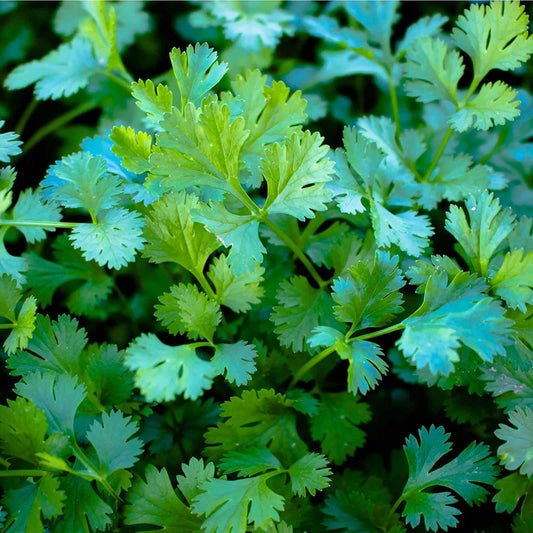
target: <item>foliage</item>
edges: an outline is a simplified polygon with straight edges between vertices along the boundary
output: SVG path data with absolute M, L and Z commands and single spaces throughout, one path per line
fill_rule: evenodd
M 41 38 L 25 4 L 1 4 L 0 68 L 7 68 L 0 111 L 16 110 L 0 122 L 0 316 L 3 396 L 0 408 L 0 530 L 7 532 L 173 531 L 218 533 L 316 531 L 386 532 L 464 530 L 532 531 L 533 421 L 533 188 L 531 67 L 533 48 L 525 6 L 512 0 L 473 5 L 449 18 L 434 12 L 445 4 L 421 4 L 422 17 L 414 21 L 400 2 L 194 2 L 187 4 L 87 1 L 47 5 L 55 36 Z M 172 8 L 181 44 L 163 62 L 161 56 Z M 28 151 L 40 149 L 38 179 L 28 185 Z

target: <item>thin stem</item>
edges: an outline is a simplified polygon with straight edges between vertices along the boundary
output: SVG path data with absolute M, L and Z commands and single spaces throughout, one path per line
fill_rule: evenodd
M 77 227 L 79 223 L 73 222 L 58 222 L 38 221 L 0 220 L 0 226 L 21 227 L 30 227 L 53 228 L 57 229 L 60 228 L 64 228 L 71 229 Z
M 423 178 L 424 181 L 428 181 L 433 173 L 438 164 L 451 137 L 453 133 L 453 128 L 449 127 L 446 132 L 443 138 L 431 165 L 426 173 Z
M 23 131 L 26 124 L 32 114 L 38 105 L 38 101 L 34 98 L 26 108 L 20 117 L 15 127 L 15 133 L 21 135 L 22 131 Z
M 0 329 L 13 329 L 16 325 L 17 324 L 11 323 L 7 324 L 7 323 L 5 324 L 0 324 Z
M 287 246 L 301 262 L 305 267 L 311 276 L 320 288 L 327 286 L 329 282 L 323 280 L 313 265 L 304 253 L 288 235 L 272 221 L 265 217 L 262 220 Z
M 365 340 L 392 333 L 393 332 L 401 330 L 405 328 L 405 324 L 401 323 L 389 327 L 381 329 L 365 334 L 361 335 L 348 339 L 348 343 L 356 340 Z
M 335 346 L 331 346 L 323 350 L 318 354 L 314 356 L 297 371 L 290 383 L 287 390 L 289 390 L 296 385 L 301 378 L 315 366 L 327 357 L 336 350 Z
M 398 100 L 397 96 L 396 89 L 393 77 L 392 68 L 389 73 L 389 86 L 391 102 L 392 112 L 394 120 L 395 126 L 395 136 L 398 137 L 400 133 L 401 129 L 400 119 L 399 117 Z
M 46 475 L 47 473 L 46 471 L 34 469 L 21 469 L 19 470 L 16 469 L 12 470 L 0 470 L 0 477 L 41 477 Z
M 131 83 L 133 82 L 133 78 L 132 80 L 128 82 L 122 79 L 118 76 L 109 72 L 105 72 L 106 77 L 113 81 L 125 89 L 130 93 L 131 91 Z
M 93 109 L 97 108 L 101 104 L 94 102 L 88 102 L 81 104 L 53 120 L 36 131 L 34 135 L 24 143 L 24 154 L 25 154 L 45 137 L 56 130 L 60 128 L 71 121 L 75 118 Z

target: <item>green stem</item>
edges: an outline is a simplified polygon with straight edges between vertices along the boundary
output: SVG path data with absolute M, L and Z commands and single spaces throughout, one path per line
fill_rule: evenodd
M 452 135 L 454 130 L 450 126 L 446 132 L 443 138 L 435 156 L 428 170 L 424 176 L 422 181 L 428 181 L 431 177 L 432 174 L 437 166 Z
M 49 228 L 53 228 L 57 229 L 62 228 L 72 229 L 78 226 L 79 223 L 73 222 L 57 222 L 35 221 L 4 220 L 0 220 L 0 226 L 21 227 L 34 227 Z
M 392 68 L 389 73 L 389 86 L 391 102 L 392 112 L 395 125 L 395 135 L 397 139 L 400 135 L 401 127 L 399 115 L 398 101 L 396 89 L 393 77 Z
M 25 154 L 45 137 L 51 133 L 65 125 L 77 117 L 84 114 L 93 109 L 97 108 L 101 104 L 94 102 L 87 102 L 79 105 L 48 123 L 35 132 L 24 144 L 24 154 Z
M 406 326 L 402 323 L 381 329 L 365 334 L 361 335 L 348 339 L 348 343 L 356 340 L 364 340 L 373 338 L 391 333 L 397 331 L 404 329 Z
M 10 323 L 8 324 L 0 324 L 0 329 L 13 329 L 16 325 L 17 324 Z
M 274 223 L 265 217 L 262 220 L 287 246 L 305 267 L 311 276 L 320 288 L 327 286 L 329 282 L 323 280 L 313 265 L 304 253 L 286 233 Z
M 46 475 L 47 473 L 46 471 L 34 469 L 22 469 L 18 470 L 0 470 L 0 477 L 41 477 Z
M 15 127 L 15 133 L 21 135 L 27 122 L 34 111 L 38 105 L 38 101 L 34 98 L 30 103 L 25 109 L 17 123 Z
M 125 89 L 129 94 L 131 91 L 131 84 L 134 80 L 132 78 L 129 82 L 122 79 L 118 76 L 109 72 L 104 73 L 108 78 L 116 83 Z
M 396 501 L 390 510 L 388 514 L 386 523 L 384 529 L 382 530 L 387 532 L 390 521 L 396 510 L 399 506 L 404 501 L 404 497 L 403 492 L 402 494 Z
M 287 390 L 289 390 L 296 385 L 301 378 L 316 365 L 326 358 L 332 353 L 334 353 L 336 349 L 334 345 L 323 350 L 318 354 L 314 356 L 297 371 L 290 383 Z

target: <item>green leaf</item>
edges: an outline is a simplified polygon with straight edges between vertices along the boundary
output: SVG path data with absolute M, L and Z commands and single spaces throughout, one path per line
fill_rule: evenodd
M 152 140 L 152 136 L 142 131 L 136 132 L 133 128 L 129 127 L 127 129 L 123 126 L 114 126 L 109 137 L 113 143 L 112 150 L 114 154 L 122 160 L 121 165 L 127 170 L 137 174 L 141 174 L 150 170 L 149 158 L 151 153 Z
M 513 309 L 517 308 L 524 313 L 526 312 L 526 304 L 533 305 L 533 250 L 524 255 L 524 249 L 515 249 L 505 255 L 503 262 L 499 269 L 489 281 L 495 293 L 506 301 L 507 305 Z
M 512 513 L 515 509 L 519 501 L 523 496 L 527 496 L 531 491 L 532 487 L 532 481 L 526 477 L 521 475 L 517 471 L 498 480 L 493 486 L 499 491 L 494 495 L 493 500 L 497 513 L 507 512 Z
M 137 251 L 142 248 L 145 241 L 142 235 L 143 219 L 139 213 L 122 208 L 114 209 L 102 212 L 95 223 L 80 223 L 72 231 L 69 237 L 75 248 L 81 249 L 84 257 L 88 260 L 95 260 L 99 265 L 117 269 L 121 268 L 133 260 Z
M 112 521 L 111 518 L 113 511 L 111 507 L 96 493 L 89 481 L 75 476 L 68 476 L 62 479 L 62 487 L 66 494 L 66 499 L 64 512 L 54 524 L 54 533 L 71 533 L 75 531 L 81 533 L 90 533 L 93 531 L 105 531 Z
M 7 250 L 5 246 L 4 239 L 5 234 L 8 229 L 8 226 L 0 227 L 0 275 L 6 274 L 16 280 L 18 288 L 20 287 L 27 281 L 23 273 L 29 269 L 28 261 L 25 258 L 11 255 Z
M 173 95 L 167 86 L 160 83 L 155 87 L 154 83 L 150 80 L 140 80 L 132 84 L 132 95 L 136 100 L 136 104 L 147 116 L 149 122 L 154 126 L 158 126 L 166 112 L 170 112 L 172 107 L 173 99 Z
M 207 276 L 212 282 L 216 292 L 217 300 L 220 304 L 228 307 L 237 314 L 251 310 L 251 305 L 259 303 L 264 291 L 260 285 L 263 280 L 264 268 L 256 264 L 254 269 L 243 274 L 236 274 L 234 270 L 229 266 L 227 256 L 222 254 L 211 262 Z
M 467 53 L 472 59 L 474 66 L 474 77 L 480 81 L 491 69 L 508 70 L 513 70 L 528 60 L 533 51 L 533 37 L 528 35 L 529 18 L 524 11 L 524 6 L 517 1 L 510 1 L 504 3 L 496 2 L 486 5 L 473 5 L 458 18 L 457 26 L 452 33 L 452 37 L 458 47 Z
M 190 44 L 184 52 L 179 49 L 173 48 L 170 55 L 173 70 L 178 86 L 181 99 L 182 109 L 188 101 L 198 105 L 204 97 L 221 79 L 227 71 L 227 63 L 218 63 L 217 58 L 217 53 L 205 43 L 201 44 L 197 43 L 194 48 Z
M 503 82 L 497 81 L 494 83 L 490 82 L 481 86 L 478 93 L 471 99 L 458 111 L 450 117 L 449 122 L 454 129 L 459 132 L 465 131 L 471 127 L 481 130 L 487 130 L 496 125 L 503 125 L 508 120 L 512 120 L 521 114 L 518 109 L 520 101 L 515 99 L 518 93 Z
M 1 316 L 13 322 L 16 321 L 15 309 L 17 304 L 22 297 L 22 290 L 17 287 L 17 282 L 8 275 L 4 274 L 0 276 L 0 316 Z
M 76 384 L 78 379 L 67 374 L 55 375 L 49 371 L 43 374 L 37 372 L 24 376 L 24 380 L 17 383 L 15 390 L 19 395 L 32 401 L 37 408 L 45 412 L 48 423 L 52 430 L 69 435 L 74 439 L 74 421 L 77 409 L 86 396 L 84 387 Z
M 505 442 L 498 449 L 498 457 L 508 470 L 515 470 L 519 469 L 520 473 L 531 478 L 533 474 L 533 410 L 528 407 L 523 408 L 519 406 L 508 414 L 511 426 L 500 424 L 495 433 L 497 437 Z
M 22 141 L 18 141 L 19 135 L 13 132 L 0 133 L 0 162 L 7 163 L 10 161 L 10 156 L 14 156 L 20 154 L 22 151 L 20 147 Z M 0 119 L 0 128 L 2 128 L 6 121 Z
M 256 370 L 255 359 L 258 355 L 254 345 L 247 344 L 246 342 L 241 340 L 233 344 L 218 344 L 215 348 L 215 353 L 212 361 L 216 374 L 225 374 L 226 380 L 239 386 L 246 384 L 249 381 Z
M 314 211 L 322 211 L 326 209 L 326 204 L 331 198 L 331 192 L 323 187 L 323 183 L 330 181 L 333 173 L 333 162 L 326 158 L 330 147 L 322 144 L 323 138 L 316 133 L 312 134 L 307 130 L 304 134 L 293 133 L 282 145 L 276 143 L 267 149 L 261 163 L 261 171 L 266 180 L 268 187 L 267 199 L 262 209 L 264 213 L 281 213 L 291 215 L 302 221 L 308 218 L 314 218 Z
M 135 383 L 149 402 L 155 401 L 160 402 L 173 400 L 178 394 L 183 394 L 185 398 L 195 399 L 202 395 L 203 391 L 211 386 L 213 374 L 213 367 L 210 363 L 199 358 L 196 353 L 195 345 L 170 346 L 163 343 L 153 334 L 142 334 L 129 345 L 125 357 L 125 365 L 135 372 Z
M 34 482 L 28 478 L 20 488 L 8 490 L 2 500 L 10 514 L 14 519 L 9 526 L 8 531 L 15 533 L 21 533 L 28 532 L 43 533 L 45 530 L 43 524 L 42 519 L 51 519 L 59 515 L 63 508 L 65 497 L 65 492 L 59 488 L 60 486 L 58 478 L 47 475 Z
M 504 345 L 510 343 L 512 321 L 504 317 L 504 309 L 495 301 L 484 294 L 485 287 L 483 281 L 469 276 L 465 273 L 457 274 L 448 285 L 446 272 L 437 272 L 428 279 L 425 287 L 424 302 L 418 310 L 402 322 L 406 328 L 397 344 L 409 360 L 420 370 L 426 366 L 433 375 L 441 374 L 445 376 L 454 371 L 454 364 L 459 361 L 458 349 L 462 343 L 475 351 L 480 358 L 490 362 L 496 354 L 505 355 Z
M 284 498 L 270 489 L 266 483 L 269 473 L 255 477 L 235 480 L 234 481 L 213 478 L 202 483 L 201 487 L 204 491 L 193 500 L 192 508 L 197 515 L 205 514 L 206 518 L 202 524 L 202 528 L 208 533 L 238 533 L 247 529 L 247 524 L 253 524 L 257 528 L 266 528 L 279 519 L 279 513 L 284 507 Z
M 242 275 L 255 270 L 257 263 L 261 263 L 266 250 L 259 237 L 259 222 L 254 215 L 240 215 L 234 214 L 227 210 L 221 202 L 210 202 L 209 207 L 205 206 L 196 209 L 193 215 L 194 221 L 204 223 L 207 230 L 216 236 L 223 245 L 231 248 L 227 260 L 235 274 Z
M 226 419 L 215 427 L 209 428 L 205 436 L 206 445 L 205 452 L 211 458 L 218 458 L 230 451 L 241 450 L 248 448 L 266 447 L 285 464 L 290 464 L 308 452 L 307 447 L 298 434 L 296 427 L 296 413 L 292 407 L 292 402 L 280 394 L 276 394 L 273 390 L 244 390 L 241 396 L 235 396 L 221 405 L 221 416 Z
M 155 305 L 155 316 L 173 334 L 186 334 L 189 339 L 194 340 L 200 338 L 207 339 L 211 344 L 217 326 L 220 322 L 222 317 L 219 304 L 211 299 L 204 293 L 199 291 L 195 285 L 181 283 L 177 285 L 173 285 L 169 293 L 165 293 L 159 297 L 160 304 Z
M 445 226 L 448 232 L 452 234 L 464 250 L 466 259 L 480 276 L 487 277 L 489 261 L 499 246 L 512 230 L 515 224 L 515 217 L 510 208 L 502 210 L 499 200 L 491 193 L 485 190 L 478 197 L 470 196 L 465 204 L 469 217 L 468 221 L 464 209 L 454 205 L 450 206 Z
M 398 266 L 399 256 L 390 257 L 389 253 L 378 251 L 375 256 L 373 262 L 360 261 L 350 268 L 345 275 L 335 280 L 332 285 L 332 297 L 337 305 L 333 309 L 337 320 L 348 323 L 356 330 L 371 327 L 380 327 L 388 323 L 394 316 L 402 311 L 401 305 L 403 300 L 400 290 L 406 283 Z
M 448 491 L 436 491 L 434 487 L 444 487 L 450 489 L 459 495 L 470 505 L 481 502 L 488 491 L 480 483 L 492 485 L 495 481 L 498 470 L 490 456 L 490 450 L 486 445 L 473 442 L 455 458 L 435 469 L 436 462 L 443 460 L 444 456 L 451 450 L 451 444 L 448 440 L 449 436 L 442 427 L 432 426 L 428 430 L 424 427 L 419 430 L 419 441 L 412 435 L 407 438 L 404 450 L 409 466 L 409 477 L 402 494 L 401 498 L 406 504 L 402 514 L 412 528 L 418 526 L 423 516 L 426 529 L 435 531 L 439 528 L 454 527 L 457 523 L 456 515 L 461 512 L 452 505 L 457 501 Z
M 204 465 L 204 460 L 192 457 L 187 465 L 185 462 L 181 465 L 184 475 L 177 475 L 178 488 L 189 503 L 192 501 L 195 496 L 201 492 L 200 486 L 202 482 L 214 477 L 215 471 L 215 465 L 211 462 Z
M 314 329 L 325 321 L 331 323 L 331 298 L 324 290 L 312 288 L 306 278 L 302 276 L 294 276 L 282 282 L 276 295 L 279 305 L 273 308 L 271 320 L 276 326 L 275 331 L 279 337 L 280 343 L 296 351 L 303 350 L 304 341 L 310 337 Z
M 193 221 L 191 211 L 199 205 L 197 197 L 183 192 L 166 194 L 162 199 L 152 204 L 146 223 L 144 235 L 147 241 L 143 253 L 143 257 L 148 257 L 153 263 L 175 262 L 191 272 L 196 273 L 202 272 L 209 256 L 221 245 L 217 238 L 206 230 L 203 225 Z
M 143 451 L 142 447 L 143 443 L 140 439 L 131 437 L 138 431 L 138 423 L 128 416 L 124 416 L 122 412 L 113 410 L 108 413 L 102 412 L 102 422 L 94 421 L 86 435 L 88 440 L 93 446 L 98 457 L 99 473 L 107 476 L 120 469 L 130 468 L 138 461 L 138 457 Z
M 353 455 L 356 449 L 363 447 L 365 440 L 365 433 L 359 426 L 367 422 L 371 419 L 369 404 L 362 402 L 356 397 L 346 392 L 339 393 L 322 393 L 320 405 L 317 414 L 311 417 L 311 432 L 313 439 L 319 442 L 323 453 L 336 465 L 343 464 L 347 457 Z M 333 419 L 335 423 L 331 424 Z
M 250 477 L 268 470 L 282 470 L 283 468 L 278 459 L 266 448 L 257 448 L 249 447 L 245 450 L 239 451 L 236 450 L 226 453 L 220 462 L 220 469 L 226 474 L 236 473 L 240 477 Z
M 158 531 L 167 531 L 171 533 L 196 533 L 200 530 L 201 520 L 194 516 L 187 506 L 178 498 L 175 491 L 172 487 L 167 471 L 164 467 L 159 472 L 155 466 L 149 464 L 146 468 L 146 482 L 138 478 L 127 494 L 127 504 L 124 513 L 126 525 L 141 525 L 160 526 L 156 529 L 151 529 L 144 528 L 140 530 L 149 533 L 154 533 Z
M 440 39 L 433 39 L 429 37 L 424 37 L 417 40 L 415 45 L 407 51 L 406 58 L 405 72 L 404 76 L 410 80 L 405 83 L 405 88 L 408 95 L 415 98 L 419 101 L 425 103 L 445 100 L 457 102 L 457 85 L 464 72 L 464 65 L 460 55 L 456 50 L 449 51 L 445 42 Z
M 35 326 L 37 303 L 35 297 L 30 296 L 24 300 L 24 301 L 17 316 L 16 323 L 6 340 L 4 342 L 4 348 L 8 354 L 13 354 L 19 349 L 24 349 L 27 347 L 29 340 L 32 336 Z
M 23 88 L 35 83 L 34 93 L 38 100 L 55 99 L 70 96 L 87 86 L 92 75 L 101 69 L 93 56 L 91 43 L 83 37 L 77 36 L 71 41 L 62 45 L 58 48 L 39 60 L 35 60 L 17 67 L 9 74 L 4 83 L 7 88 L 11 90 Z
M 328 462 L 325 456 L 315 453 L 308 453 L 290 466 L 288 472 L 290 477 L 292 492 L 300 496 L 305 496 L 307 491 L 311 496 L 315 495 L 317 490 L 321 490 L 329 486 L 330 482 L 329 477 L 333 473 L 328 466 Z

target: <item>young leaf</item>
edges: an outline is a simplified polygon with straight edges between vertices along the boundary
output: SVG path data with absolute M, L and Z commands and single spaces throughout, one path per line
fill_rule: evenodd
M 138 479 L 127 493 L 127 505 L 124 512 L 126 525 L 144 525 L 159 526 L 164 530 L 187 533 L 195 533 L 200 529 L 201 520 L 194 516 L 187 506 L 178 498 L 175 491 L 172 487 L 168 474 L 165 468 L 158 471 L 156 467 L 149 464 L 146 468 L 146 481 Z M 144 529 L 142 531 L 153 533 L 160 530 Z
M 201 338 L 206 339 L 212 343 L 215 330 L 222 317 L 219 304 L 211 299 L 204 293 L 200 292 L 195 285 L 179 283 L 181 284 L 172 286 L 170 292 L 159 297 L 160 304 L 155 306 L 155 315 L 172 334 L 186 334 L 189 339 L 194 340 Z
M 499 200 L 491 193 L 485 190 L 477 197 L 470 196 L 465 204 L 470 219 L 468 222 L 464 210 L 458 206 L 452 205 L 448 213 L 445 227 L 452 234 L 462 247 L 466 255 L 465 258 L 480 276 L 487 277 L 489 261 L 501 243 L 511 232 L 515 224 L 515 216 L 509 208 L 502 211 Z
M 498 456 L 508 470 L 515 470 L 519 469 L 520 473 L 531 478 L 533 475 L 533 459 L 531 456 L 531 450 L 533 446 L 533 411 L 528 407 L 518 407 L 509 413 L 509 421 L 512 426 L 501 424 L 495 432 L 496 436 L 505 442 L 498 449 Z
M 123 126 L 114 126 L 109 137 L 113 143 L 112 150 L 117 157 L 121 158 L 121 165 L 129 171 L 139 174 L 149 171 L 151 166 L 149 162 L 149 158 L 151 153 L 152 140 L 152 136 L 142 131 L 136 132 L 133 128 L 129 127 L 127 129 Z
M 171 401 L 179 394 L 183 394 L 185 398 L 196 399 L 212 384 L 213 368 L 210 363 L 199 358 L 194 345 L 170 346 L 163 343 L 153 334 L 143 334 L 132 342 L 127 349 L 125 357 L 125 365 L 135 372 L 135 383 L 149 402 L 155 401 L 160 402 Z
M 261 171 L 267 181 L 268 189 L 267 199 L 262 209 L 266 213 L 283 213 L 293 216 L 302 221 L 308 218 L 314 218 L 314 211 L 322 211 L 326 209 L 326 204 L 331 198 L 331 192 L 324 188 L 323 183 L 330 181 L 333 173 L 333 162 L 326 158 L 329 148 L 322 144 L 323 138 L 316 133 L 312 134 L 307 131 L 303 135 L 295 133 L 288 138 L 283 145 L 275 144 L 268 148 L 261 163 Z
M 11 90 L 23 88 L 35 83 L 34 93 L 38 100 L 54 99 L 70 96 L 87 86 L 92 75 L 102 69 L 93 56 L 91 43 L 83 37 L 77 36 L 71 41 L 64 44 L 41 59 L 30 62 L 17 67 L 9 74 L 4 83 L 7 88 Z
M 458 522 L 456 516 L 461 512 L 452 505 L 457 501 L 449 491 L 435 491 L 434 487 L 445 487 L 452 490 L 459 495 L 470 505 L 480 502 L 488 492 L 480 483 L 492 485 L 498 472 L 487 445 L 472 443 L 455 458 L 442 466 L 435 468 L 435 464 L 443 458 L 451 449 L 451 443 L 447 441 L 450 435 L 445 433 L 444 428 L 431 426 L 428 430 L 424 427 L 419 430 L 419 441 L 412 435 L 407 438 L 404 450 L 409 466 L 409 477 L 400 498 L 407 503 L 402 513 L 411 527 L 417 527 L 423 516 L 426 529 L 436 531 L 439 527 L 445 529 L 455 526 Z M 434 489 L 430 493 L 427 489 Z
M 145 241 L 142 235 L 142 229 L 144 222 L 140 214 L 134 211 L 130 211 L 124 208 L 117 208 L 102 212 L 95 223 L 79 223 L 71 232 L 69 238 L 72 242 L 74 247 L 82 250 L 83 256 L 88 260 L 95 260 L 99 265 L 117 269 L 121 268 L 133 260 L 137 250 L 142 249 Z
M 138 431 L 138 424 L 130 417 L 126 417 L 119 411 L 111 411 L 110 413 L 102 412 L 102 422 L 94 421 L 86 435 L 87 439 L 93 446 L 98 458 L 99 471 L 100 475 L 108 476 L 117 470 L 129 468 L 135 464 L 139 459 L 138 457 L 143 451 L 142 447 L 143 443 L 140 439 L 131 437 Z
M 192 221 L 191 211 L 199 205 L 198 197 L 181 192 L 165 194 L 162 199 L 151 205 L 144 234 L 147 241 L 143 253 L 143 257 L 148 257 L 153 263 L 175 262 L 194 274 L 203 271 L 207 259 L 220 245 L 219 241 L 200 224 Z
M 362 447 L 365 441 L 365 433 L 359 426 L 372 419 L 368 403 L 361 402 L 351 394 L 344 392 L 341 393 L 322 393 L 320 405 L 317 413 L 311 419 L 311 432 L 313 439 L 319 442 L 323 453 L 335 464 L 339 465 L 343 463 L 347 457 L 353 455 L 356 449 Z M 335 420 L 335 424 L 331 424 L 331 420 Z
M 173 100 L 173 95 L 166 85 L 159 83 L 156 88 L 151 80 L 144 81 L 140 80 L 132 84 L 132 94 L 136 101 L 137 106 L 145 113 L 150 124 L 157 127 L 163 118 L 164 114 L 171 111 Z
M 224 374 L 227 381 L 234 383 L 239 386 L 246 384 L 251 378 L 256 369 L 255 360 L 258 355 L 254 346 L 247 343 L 241 340 L 233 344 L 218 344 L 215 348 L 215 353 L 212 361 L 216 374 Z
M 214 477 L 215 471 L 215 465 L 211 462 L 204 465 L 204 460 L 192 457 L 188 464 L 182 462 L 183 475 L 177 475 L 178 488 L 190 504 L 194 497 L 201 492 L 200 485 L 205 481 Z
M 290 466 L 288 470 L 291 482 L 291 488 L 294 493 L 300 496 L 305 496 L 307 491 L 313 497 L 317 490 L 321 490 L 329 486 L 330 482 L 328 478 L 332 473 L 331 469 L 327 467 L 328 462 L 325 456 L 315 453 L 308 453 Z
M 5 133 L 0 133 L 0 162 L 7 163 L 10 161 L 10 156 L 19 155 L 22 151 L 20 146 L 23 142 L 18 140 L 19 136 L 18 134 L 11 132 Z M 4 120 L 0 120 L 0 128 L 2 128 L 5 122 Z
M 205 514 L 206 518 L 202 524 L 202 528 L 208 533 L 237 533 L 246 530 L 249 523 L 258 528 L 264 529 L 280 519 L 278 512 L 284 509 L 284 498 L 270 489 L 266 482 L 271 474 L 267 473 L 256 477 L 234 480 L 228 480 L 212 478 L 202 483 L 201 488 L 205 491 L 196 496 L 192 504 L 193 511 L 199 515 Z
M 457 26 L 452 33 L 452 37 L 456 44 L 471 57 L 473 62 L 475 79 L 480 80 L 492 69 L 507 70 L 514 70 L 527 60 L 533 52 L 533 36 L 528 36 L 528 29 L 529 19 L 524 10 L 524 6 L 517 0 L 507 2 L 494 2 L 489 5 L 472 5 L 458 18 Z

